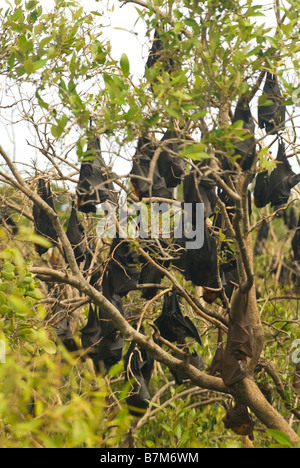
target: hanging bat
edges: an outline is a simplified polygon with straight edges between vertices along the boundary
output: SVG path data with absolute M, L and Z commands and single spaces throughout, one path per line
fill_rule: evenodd
M 204 209 L 205 217 L 211 217 L 215 212 L 217 200 L 216 185 L 213 180 L 207 177 L 201 177 L 198 171 L 193 171 L 184 177 L 183 188 L 183 194 L 184 202 L 193 204 L 200 203 L 204 203 Z
M 140 264 L 138 254 L 130 248 L 130 242 L 116 238 L 113 239 L 110 250 L 108 268 L 111 278 L 113 291 L 120 296 L 125 296 L 130 291 L 136 288 L 140 277 Z
M 97 306 L 90 304 L 89 306 L 88 319 L 86 324 L 81 330 L 81 342 L 84 349 L 90 348 L 87 354 L 92 360 L 95 366 L 97 364 L 98 346 L 102 336 L 102 332 L 99 319 Z
M 223 354 L 221 366 L 222 372 L 222 378 L 225 385 L 229 387 L 238 381 L 242 380 L 246 377 L 245 368 L 247 357 L 252 357 L 251 332 L 247 310 L 248 304 L 248 294 L 244 294 L 239 290 L 237 290 L 232 297 L 230 315 L 228 329 L 228 334 L 226 346 Z
M 152 68 L 158 62 L 163 65 L 166 71 L 173 71 L 175 63 L 174 60 L 166 55 L 164 45 L 160 37 L 158 29 L 155 29 L 154 35 L 151 48 L 149 52 L 148 58 L 146 64 L 146 68 Z
M 300 262 L 300 217 L 299 215 L 298 226 L 293 237 L 291 242 L 293 253 L 294 260 L 297 262 Z
M 84 233 L 84 229 L 82 225 L 79 221 L 76 208 L 74 203 L 72 201 L 72 207 L 66 234 L 74 251 L 74 254 L 78 265 L 85 260 L 85 249 L 84 240 L 85 238 Z
M 87 150 L 88 155 L 93 157 L 93 160 L 86 160 L 82 161 L 79 175 L 79 179 L 76 190 L 77 198 L 77 210 L 86 213 L 95 213 L 97 210 L 97 205 L 107 201 L 114 203 L 116 202 L 115 191 L 112 182 L 109 182 L 105 167 L 105 164 L 101 154 L 100 140 L 96 135 L 89 144 Z
M 44 210 L 38 205 L 34 203 L 33 208 L 33 216 L 34 220 L 35 230 L 37 234 L 46 238 L 53 244 L 55 245 L 57 241 L 57 234 L 51 220 Z M 54 210 L 55 210 L 53 198 L 49 183 L 45 183 L 44 179 L 39 179 L 38 188 L 37 192 L 40 197 Z M 36 244 L 35 247 L 39 255 L 46 253 L 50 247 L 41 246 Z
M 265 84 L 263 90 L 263 96 L 267 101 L 265 105 L 258 105 L 258 119 L 259 127 L 266 130 L 266 132 L 272 135 L 277 133 L 284 128 L 285 120 L 286 108 L 284 104 L 284 98 L 280 89 L 276 75 L 267 72 Z
M 220 376 L 222 372 L 222 361 L 224 352 L 223 345 L 222 331 L 220 328 L 218 331 L 218 335 L 217 348 L 214 356 L 208 369 L 210 375 L 215 376 Z
M 196 327 L 188 316 L 183 316 L 178 297 L 175 291 L 170 294 L 165 295 L 162 313 L 154 322 L 158 329 L 162 337 L 171 342 L 175 342 L 178 344 L 184 344 L 187 337 L 193 338 L 202 346 L 202 342 L 200 336 Z
M 243 129 L 245 129 L 245 133 L 243 136 L 243 140 L 239 142 L 235 145 L 235 156 L 239 155 L 241 157 L 237 159 L 238 163 L 243 170 L 250 170 L 254 160 L 256 148 L 255 131 L 255 123 L 251 114 L 248 100 L 244 95 L 237 104 L 233 118 L 232 122 L 233 124 L 239 121 L 243 121 Z
M 208 227 L 204 223 L 204 245 L 199 249 L 184 249 L 185 239 L 178 239 L 173 242 L 182 247 L 181 252 L 182 252 L 179 259 L 173 262 L 175 266 L 177 266 L 184 276 L 187 281 L 192 281 L 193 284 L 197 286 L 201 286 L 214 289 L 220 289 L 218 278 L 218 270 L 217 247 L 215 238 L 211 235 Z M 216 299 L 217 295 L 213 298 Z
M 148 388 L 153 370 L 154 360 L 145 349 L 142 348 L 133 341 L 124 357 L 125 381 L 126 382 L 130 381 L 132 386 L 129 396 L 127 396 L 126 401 L 128 408 L 130 414 L 139 418 L 143 416 L 149 406 L 148 400 L 151 398 Z
M 227 410 L 226 415 L 223 419 L 223 422 L 226 429 L 230 429 L 236 434 L 244 436 L 248 436 L 250 440 L 254 440 L 253 431 L 255 425 L 250 412 L 247 406 L 240 402 L 236 401 L 234 406 L 231 402 L 230 408 Z
M 131 182 L 137 196 L 141 200 L 144 198 L 149 198 L 151 193 L 153 197 L 167 198 L 165 199 L 172 199 L 172 192 L 167 188 L 165 180 L 161 175 L 158 169 L 158 165 L 156 163 L 153 173 L 152 186 L 149 181 L 144 179 L 149 179 L 151 160 L 154 154 L 155 149 L 147 137 L 141 137 L 139 139 L 136 152 L 133 158 L 133 164 L 130 172 Z
M 179 150 L 178 143 L 171 141 L 177 138 L 176 133 L 168 130 L 160 141 L 160 143 L 164 144 L 167 148 L 162 151 L 159 156 L 157 162 L 159 174 L 164 178 L 167 189 L 174 188 L 178 186 L 181 182 L 185 173 L 185 169 L 186 165 L 185 161 L 179 157 L 175 157 L 167 150 L 170 149 L 174 153 L 178 154 Z M 169 142 L 167 141 L 172 140 Z
M 265 207 L 268 203 L 268 191 L 269 179 L 269 175 L 268 171 L 263 171 L 265 172 L 258 173 L 256 177 L 253 196 L 254 194 L 254 203 L 257 208 L 261 208 Z
M 280 139 L 278 147 L 278 152 L 276 160 L 277 165 L 275 169 L 271 172 L 269 180 L 267 196 L 268 200 L 271 204 L 272 207 L 275 207 L 275 210 L 281 207 L 286 204 L 289 198 L 291 189 L 300 182 L 300 174 L 295 174 L 292 169 L 286 155 L 284 142 Z
M 83 347 L 86 348 L 92 347 L 89 354 L 93 361 L 96 372 L 99 372 L 104 375 L 108 372 L 110 368 L 121 360 L 124 341 L 122 335 L 116 328 L 107 313 L 99 306 L 90 306 L 87 325 L 81 330 L 81 339 Z M 102 293 L 107 300 L 117 308 L 122 315 L 124 315 L 121 298 L 113 292 L 109 275 L 107 272 L 103 275 L 102 288 Z

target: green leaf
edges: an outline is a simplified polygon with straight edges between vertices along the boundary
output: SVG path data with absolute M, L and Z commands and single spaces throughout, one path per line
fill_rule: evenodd
M 282 446 L 291 447 L 292 447 L 291 441 L 287 435 L 280 431 L 275 429 L 269 429 L 268 431 L 273 438 L 274 438 L 276 442 Z
M 52 355 L 55 354 L 57 350 L 56 345 L 53 341 L 49 340 L 47 340 L 43 345 L 42 347 L 45 352 Z
M 154 442 L 150 440 L 146 440 L 146 443 L 147 447 L 151 448 L 155 448 L 155 446 Z
M 274 38 L 267 36 L 265 38 L 273 48 L 278 49 L 279 47 L 278 43 Z
M 129 76 L 130 68 L 129 60 L 126 54 L 124 52 L 121 57 L 120 62 L 121 69 L 125 77 L 127 77 Z
M 173 117 L 177 119 L 181 119 L 181 115 L 174 109 L 168 106 L 165 107 L 165 108 L 168 113 L 169 114 Z

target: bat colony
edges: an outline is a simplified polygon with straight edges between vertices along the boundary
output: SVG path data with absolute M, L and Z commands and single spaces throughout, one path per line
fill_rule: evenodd
M 172 263 L 184 277 L 194 285 L 203 287 L 203 299 L 210 304 L 219 298 L 224 301 L 224 293 L 230 304 L 227 341 L 224 348 L 222 333 L 219 329 L 218 347 L 209 369 L 210 374 L 220 376 L 228 388 L 245 378 L 246 359 L 252 357 L 251 332 L 248 316 L 248 294 L 240 292 L 236 259 L 231 249 L 224 216 L 217 207 L 218 198 L 223 202 L 229 219 L 234 217 L 234 204 L 212 179 L 203 175 L 203 164 L 196 164 L 188 173 L 185 160 L 174 157 L 179 151 L 177 133 L 174 129 L 166 131 L 159 144 L 161 150 L 149 181 L 150 166 L 158 147 L 147 135 L 141 135 L 138 141 L 131 171 L 129 175 L 134 192 L 140 201 L 151 196 L 172 200 L 174 188 L 183 182 L 183 198 L 185 203 L 204 203 L 205 218 L 213 221 L 205 226 L 203 248 L 188 250 L 184 249 L 184 239 L 174 239 L 172 244 L 177 253 Z M 74 252 L 76 260 L 91 283 L 124 315 L 122 299 L 140 284 L 153 284 L 153 288 L 143 288 L 142 297 L 147 300 L 154 298 L 165 274 L 132 249 L 129 241 L 116 237 L 111 244 L 107 263 L 95 262 L 91 269 L 94 245 L 86 246 L 84 229 L 79 219 L 79 214 L 95 213 L 99 204 L 108 201 L 116 203 L 116 193 L 102 157 L 99 137 L 94 135 L 90 139 L 85 159 L 81 164 L 76 194 L 77 200 L 72 205 L 66 233 Z M 285 121 L 285 111 L 284 100 L 276 76 L 268 72 L 263 90 L 264 101 L 258 108 L 258 126 L 268 134 L 278 135 L 278 151 L 275 170 L 257 173 L 254 183 L 253 199 L 256 207 L 261 208 L 269 204 L 275 210 L 285 206 L 290 196 L 291 189 L 300 182 L 300 175 L 293 172 L 287 158 L 285 144 L 281 136 Z M 81 344 L 93 362 L 96 372 L 107 373 L 111 367 L 121 360 L 124 344 L 123 338 L 101 307 L 90 304 L 87 323 L 81 331 Z M 178 292 L 174 290 L 165 295 L 162 311 L 155 321 L 154 341 L 162 345 L 162 339 L 175 344 L 178 350 L 185 350 L 187 337 L 202 345 L 201 338 L 196 327 L 189 317 L 183 315 Z M 150 355 L 133 341 L 123 358 L 126 382 L 132 382 L 132 390 L 126 401 L 131 414 L 141 417 L 147 409 L 150 398 L 149 387 L 154 362 Z M 236 141 L 233 153 L 228 157 L 222 156 L 221 163 L 226 178 L 236 170 L 237 164 L 243 172 L 251 169 L 256 155 L 255 123 L 252 117 L 247 96 L 240 96 L 231 123 L 242 122 L 244 131 L 243 138 Z M 228 410 L 224 422 L 225 426 L 240 434 L 253 438 L 253 422 L 247 407 L 237 400 Z M 169 73 L 176 64 L 164 53 L 164 46 L 157 29 L 145 68 L 158 67 Z M 70 351 L 77 349 L 68 322 L 68 318 L 57 304 L 52 310 L 56 332 Z M 57 245 L 57 235 L 50 219 L 38 205 L 33 206 L 33 215 L 36 232 L 51 241 L 53 246 Z M 295 268 L 295 282 L 299 281 L 300 263 L 300 221 L 299 217 L 292 245 Z M 50 185 L 40 178 L 38 182 L 38 194 L 54 209 L 54 201 Z M 187 359 L 190 364 L 201 370 L 205 367 L 202 357 L 195 352 L 188 352 Z M 268 234 L 268 223 L 264 220 L 258 234 L 255 252 L 259 253 L 261 244 Z M 8 210 L 4 208 L 1 213 L 1 221 L 16 233 L 17 228 Z M 142 248 L 154 258 L 159 252 L 155 243 L 143 239 Z M 217 233 L 221 228 L 228 239 L 219 245 Z M 178 385 L 186 378 L 182 373 L 172 371 Z M 36 250 L 40 256 L 48 251 L 48 247 L 37 245 Z M 156 260 L 159 265 L 169 268 L 171 260 Z M 218 247 L 223 252 L 222 261 L 218 260 Z M 249 191 L 249 216 L 251 213 L 251 195 Z

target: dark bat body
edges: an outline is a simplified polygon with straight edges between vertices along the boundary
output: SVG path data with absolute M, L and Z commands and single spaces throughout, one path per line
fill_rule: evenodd
M 244 122 L 243 123 L 243 129 L 245 129 L 245 133 L 243 136 L 243 141 L 238 142 L 235 147 L 235 156 L 240 155 L 237 161 L 243 170 L 250 170 L 251 167 L 254 160 L 256 148 L 255 131 L 255 123 L 251 114 L 247 98 L 242 97 L 238 103 L 233 117 L 233 123 L 240 121 Z
M 194 171 L 189 174 L 185 176 L 183 185 L 184 197 L 184 202 L 193 204 L 200 203 L 204 203 L 204 212 L 206 217 L 212 216 L 215 212 L 217 200 L 216 185 L 210 178 L 206 177 L 201 177 L 197 171 Z
M 97 210 L 97 206 L 102 203 L 108 201 L 114 202 L 116 201 L 114 188 L 112 183 L 108 181 L 108 177 L 106 171 L 104 162 L 101 154 L 100 141 L 98 137 L 94 137 L 92 141 L 88 146 L 87 152 L 91 160 L 86 160 L 81 163 L 79 178 L 76 190 L 78 203 L 77 204 L 78 210 L 85 213 L 95 213 Z
M 300 262 L 300 218 L 299 216 L 298 225 L 298 226 L 293 237 L 291 242 L 293 253 L 293 257 L 296 262 Z
M 112 243 L 109 257 L 108 270 L 110 275 L 113 291 L 120 296 L 125 296 L 130 291 L 136 288 L 140 277 L 140 267 L 139 256 L 135 251 L 131 249 L 130 243 L 126 240 L 115 238 Z
M 38 205 L 34 204 L 33 207 L 33 214 L 35 229 L 37 234 L 44 237 L 48 240 L 55 245 L 57 241 L 57 236 L 56 231 L 53 225 L 51 220 L 44 210 Z M 38 194 L 54 211 L 54 204 L 53 197 L 51 192 L 49 183 L 46 184 L 43 179 L 39 179 L 38 190 Z M 47 252 L 49 248 L 40 245 L 36 245 L 37 252 L 41 255 Z
M 167 187 L 165 180 L 159 171 L 157 163 L 155 166 L 152 178 L 151 178 L 150 170 L 151 161 L 156 149 L 151 143 L 148 138 L 144 137 L 139 139 L 136 152 L 133 158 L 133 165 L 130 174 L 132 184 L 136 194 L 141 201 L 144 198 L 149 198 L 150 196 L 163 198 L 172 199 L 172 193 Z M 151 183 L 146 179 L 151 179 Z
M 279 141 L 278 152 L 276 160 L 278 166 L 271 172 L 269 180 L 267 196 L 268 200 L 271 204 L 276 209 L 286 204 L 289 198 L 291 189 L 300 182 L 300 174 L 295 174 L 292 169 L 288 161 L 285 150 L 285 145 L 283 141 Z
M 209 231 L 208 227 L 204 223 L 204 245 L 199 249 L 184 249 L 185 239 L 179 239 L 174 241 L 174 244 L 181 247 L 181 254 L 179 259 L 174 261 L 174 265 L 177 266 L 184 276 L 186 280 L 192 281 L 193 285 L 216 289 L 220 288 L 218 281 L 218 270 L 217 247 L 216 241 Z
M 268 171 L 263 171 L 265 172 L 258 173 L 256 177 L 253 196 L 254 194 L 254 203 L 257 208 L 261 208 L 265 207 L 268 203 L 268 191 L 269 179 L 269 175 Z
M 99 306 L 91 306 L 89 310 L 88 320 L 86 325 L 81 331 L 81 337 L 82 345 L 85 349 L 91 347 L 89 354 L 93 361 L 96 371 L 104 375 L 108 372 L 110 368 L 116 364 L 121 360 L 124 341 L 123 337 L 117 329 L 105 311 Z M 114 293 L 109 273 L 103 275 L 102 289 L 102 293 L 107 300 L 118 309 L 123 316 L 124 314 L 121 297 Z
M 84 229 L 78 218 L 77 211 L 74 203 L 72 203 L 72 207 L 66 234 L 74 251 L 74 253 L 77 263 L 79 264 L 85 260 L 85 248 L 84 239 L 85 241 Z
M 173 153 L 178 154 L 179 150 L 178 145 L 179 144 L 171 140 L 176 140 L 176 132 L 167 131 L 164 135 L 160 142 L 166 146 L 160 154 L 157 162 L 159 174 L 164 178 L 167 189 L 173 188 L 178 186 L 181 182 L 185 173 L 185 168 L 186 164 L 183 159 L 172 155 Z M 169 149 L 173 152 L 171 153 L 167 150 Z
M 260 129 L 265 129 L 267 133 L 275 134 L 282 130 L 285 124 L 285 119 L 286 109 L 284 103 L 284 98 L 281 92 L 276 75 L 267 72 L 265 84 L 263 90 L 263 95 L 265 95 L 266 100 L 270 101 L 270 105 L 258 105 L 258 119 Z
M 151 397 L 148 389 L 153 369 L 154 361 L 147 351 L 139 346 L 133 341 L 124 357 L 125 382 L 131 382 L 132 387 L 129 394 L 126 399 L 127 406 L 130 414 L 139 418 L 143 416 L 149 406 L 149 401 Z
M 177 294 L 174 292 L 165 296 L 162 313 L 154 322 L 158 329 L 162 337 L 171 342 L 175 342 L 182 345 L 187 337 L 194 338 L 200 345 L 202 342 L 197 329 L 189 317 L 183 316 Z

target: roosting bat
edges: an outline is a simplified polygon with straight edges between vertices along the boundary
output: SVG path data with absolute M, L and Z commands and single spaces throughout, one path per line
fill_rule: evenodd
M 291 243 L 293 252 L 293 256 L 295 261 L 300 262 L 300 217 L 299 215 L 298 226 L 292 239 Z
M 255 425 L 248 408 L 246 405 L 236 400 L 234 407 L 232 403 L 227 411 L 226 415 L 223 419 L 223 422 L 226 429 L 231 429 L 236 434 L 244 436 L 248 436 L 250 440 L 254 440 L 253 431 Z
M 175 266 L 177 266 L 184 276 L 186 280 L 191 280 L 194 285 L 215 289 L 220 289 L 218 278 L 218 270 L 217 247 L 215 238 L 211 235 L 208 227 L 204 223 L 204 243 L 202 247 L 198 249 L 184 249 L 185 239 L 177 239 L 173 242 L 181 247 L 181 254 L 178 260 L 173 261 Z M 216 299 L 218 293 L 211 299 L 207 297 L 208 300 Z
M 126 399 L 126 401 L 130 414 L 139 418 L 143 416 L 149 406 L 150 394 L 148 388 L 153 370 L 154 360 L 147 351 L 134 342 L 133 341 L 124 357 L 125 382 L 130 381 L 132 385 L 132 388 L 129 395 Z
M 46 238 L 55 245 L 57 241 L 57 234 L 51 220 L 44 210 L 38 205 L 34 203 L 33 208 L 33 214 L 34 222 L 36 233 Z M 49 183 L 45 183 L 44 179 L 39 179 L 38 188 L 38 193 L 41 198 L 54 210 L 55 210 L 53 198 L 50 187 Z M 37 245 L 35 247 L 40 256 L 48 251 L 48 247 Z
M 84 349 L 90 348 L 87 353 L 87 354 L 92 360 L 95 365 L 97 362 L 98 349 L 98 345 L 100 341 L 102 336 L 102 332 L 99 319 L 97 306 L 90 304 L 89 306 L 88 319 L 86 324 L 81 330 L 81 342 Z
M 159 30 L 155 29 L 154 35 L 152 43 L 152 46 L 149 52 L 148 58 L 146 64 L 146 68 L 151 68 L 158 62 L 163 65 L 167 72 L 173 70 L 175 64 L 173 59 L 171 57 L 167 57 L 164 49 L 164 45 L 159 35 Z
M 268 196 L 267 198 L 268 193 L 269 177 L 269 172 L 267 171 L 263 171 L 265 172 L 258 173 L 256 177 L 253 196 L 254 194 L 254 203 L 257 208 L 261 208 L 265 207 L 268 203 Z
M 238 289 L 232 297 L 231 305 L 231 309 L 228 330 L 228 334 L 226 346 L 222 357 L 221 368 L 221 373 L 224 384 L 228 387 L 239 381 L 244 379 L 246 375 L 244 369 L 247 357 L 252 357 L 251 332 L 247 311 L 248 303 L 248 294 L 244 294 Z
M 157 164 L 160 175 L 164 178 L 166 185 L 168 189 L 176 187 L 180 184 L 184 176 L 186 163 L 182 158 L 178 157 L 172 155 L 168 150 L 169 149 L 174 153 L 178 154 L 179 150 L 178 143 L 171 141 L 177 138 L 175 132 L 167 131 L 159 142 L 166 145 L 166 149 L 163 149 L 159 156 Z
M 72 207 L 70 216 L 67 229 L 66 234 L 74 251 L 75 259 L 76 257 L 77 264 L 79 264 L 85 260 L 84 229 L 78 218 L 77 211 L 74 203 L 72 203 Z
M 121 360 L 124 340 L 121 334 L 116 328 L 107 314 L 100 306 L 90 306 L 87 325 L 81 330 L 81 338 L 83 347 L 86 348 L 92 347 L 89 354 L 93 361 L 96 371 L 101 373 L 106 374 L 112 366 L 116 364 Z M 107 300 L 118 309 L 121 314 L 124 315 L 121 298 L 113 292 L 109 274 L 106 272 L 103 277 L 102 286 L 102 291 Z
M 249 103 L 246 97 L 242 97 L 237 104 L 233 118 L 233 124 L 239 121 L 243 121 L 243 128 L 246 132 L 243 136 L 243 141 L 237 143 L 235 147 L 235 155 L 240 155 L 240 158 L 236 159 L 242 170 L 250 170 L 255 156 L 256 144 L 255 135 L 255 124 L 250 110 Z
M 111 245 L 109 257 L 108 269 L 111 279 L 113 291 L 120 296 L 125 296 L 130 291 L 136 288 L 140 277 L 140 264 L 138 255 L 131 247 L 129 242 L 125 240 L 115 237 Z
M 279 208 L 286 204 L 289 198 L 291 189 L 300 182 L 300 174 L 295 174 L 292 169 L 286 155 L 284 142 L 280 139 L 278 147 L 278 151 L 276 160 L 277 164 L 276 168 L 271 172 L 269 180 L 267 196 L 268 200 L 275 209 Z
M 101 155 L 100 140 L 96 135 L 88 146 L 87 152 L 89 153 L 89 158 L 93 157 L 93 160 L 86 160 L 82 161 L 80 169 L 79 179 L 76 190 L 77 196 L 77 207 L 79 211 L 86 213 L 95 213 L 97 210 L 97 205 L 107 201 L 116 202 L 115 191 L 112 182 L 108 182 L 108 177 L 105 168 L 104 160 Z
M 263 90 L 263 95 L 268 102 L 266 102 L 266 105 L 258 105 L 258 119 L 259 127 L 272 135 L 277 133 L 283 129 L 285 122 L 285 118 L 286 108 L 284 104 L 284 98 L 281 92 L 276 75 L 267 72 L 265 84 Z
M 204 203 L 204 212 L 206 217 L 212 216 L 215 212 L 217 200 L 216 185 L 213 180 L 207 177 L 201 177 L 197 171 L 192 171 L 191 173 L 185 176 L 183 185 L 184 197 L 184 202 L 193 204 L 200 203 Z
M 175 342 L 178 344 L 184 344 L 187 337 L 194 338 L 201 346 L 202 342 L 200 336 L 196 327 L 188 316 L 183 316 L 177 294 L 173 290 L 172 294 L 168 294 L 165 296 L 162 313 L 154 322 L 158 329 L 162 337 L 171 342 Z
M 132 184 L 139 200 L 150 197 L 150 196 L 163 198 L 172 199 L 172 192 L 167 188 L 165 180 L 159 171 L 157 164 L 155 165 L 152 178 L 151 177 L 150 170 L 151 161 L 155 151 L 155 149 L 147 137 L 141 137 L 139 139 L 136 152 L 133 158 L 133 163 L 130 175 Z M 148 179 L 151 178 L 151 182 Z
M 0 222 L 5 226 L 9 226 L 12 230 L 13 235 L 17 235 L 18 233 L 18 227 L 12 218 L 12 216 L 8 208 L 9 207 L 3 207 L 0 213 Z
M 218 335 L 217 348 L 214 356 L 208 369 L 210 375 L 215 376 L 220 376 L 222 372 L 222 361 L 224 352 L 222 340 L 222 332 L 220 328 L 218 331 Z

